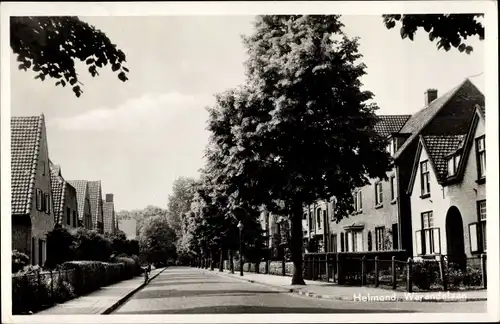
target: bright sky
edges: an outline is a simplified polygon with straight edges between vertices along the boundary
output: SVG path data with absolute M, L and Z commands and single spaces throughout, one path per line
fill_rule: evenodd
M 173 181 L 180 176 L 196 177 L 203 164 L 203 151 L 208 139 L 205 123 L 207 115 L 203 107 L 213 104 L 213 94 L 243 83 L 244 77 L 244 62 L 246 54 L 239 35 L 251 33 L 253 17 L 239 16 L 177 17 L 82 17 L 82 19 L 102 30 L 126 53 L 130 72 L 128 81 L 123 84 L 109 68 L 99 71 L 100 76 L 93 78 L 79 65 L 84 94 L 78 99 L 69 88 L 55 87 L 52 79 L 42 82 L 33 79 L 34 72 L 18 71 L 15 56 L 11 55 L 12 116 L 46 114 L 49 154 L 54 162 L 61 165 L 63 176 L 68 180 L 77 179 L 102 180 L 103 193 L 114 193 L 116 210 L 142 208 L 151 205 L 166 207 Z M 386 30 L 380 16 L 344 16 L 345 30 L 351 36 L 360 36 L 360 49 L 368 74 L 362 79 L 365 88 L 373 92 L 381 114 L 412 114 L 423 107 L 424 93 L 427 88 L 436 88 L 441 95 L 468 77 L 484 72 L 484 44 L 476 39 L 469 39 L 475 51 L 469 55 L 453 50 L 449 52 L 439 51 L 424 33 L 418 33 L 414 41 L 401 40 L 398 29 Z M 470 78 L 484 92 L 483 76 Z

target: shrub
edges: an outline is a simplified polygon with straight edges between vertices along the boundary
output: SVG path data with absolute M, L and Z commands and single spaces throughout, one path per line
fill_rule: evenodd
M 78 278 L 75 289 L 76 293 L 80 295 L 81 294 L 92 291 L 106 284 L 106 279 L 104 275 L 105 273 L 105 267 L 103 262 L 95 261 L 72 261 L 66 262 L 62 265 L 63 270 L 73 269 L 77 271 L 77 278 Z
M 29 264 L 29 258 L 27 255 L 16 250 L 12 250 L 12 273 L 15 273 L 21 270 L 26 266 Z
M 440 278 L 439 267 L 438 263 L 434 261 L 418 261 L 413 264 L 412 279 L 413 283 L 419 288 L 425 290 L 430 289 L 432 285 L 440 282 Z
M 126 278 L 131 278 L 142 273 L 142 269 L 139 262 L 130 257 L 126 257 L 120 256 L 118 257 L 114 257 L 111 261 L 114 263 L 120 263 L 124 264 Z
M 65 228 L 61 227 L 57 227 L 50 231 L 47 235 L 47 258 L 45 266 L 52 269 L 61 264 L 67 261 L 73 260 L 75 255 L 75 237 Z
M 467 266 L 467 270 L 463 277 L 463 284 L 468 287 L 480 286 L 482 283 L 482 273 L 480 269 L 475 269 Z
M 75 259 L 80 260 L 107 261 L 111 255 L 112 251 L 112 243 L 109 238 L 102 235 L 95 231 L 82 228 L 79 228 L 75 234 Z

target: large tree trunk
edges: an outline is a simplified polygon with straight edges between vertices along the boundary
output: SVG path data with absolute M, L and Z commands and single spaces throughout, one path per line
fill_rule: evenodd
M 234 273 L 234 265 L 233 250 L 231 249 L 230 248 L 229 253 L 230 269 L 231 273 Z
M 302 248 L 302 204 L 293 203 L 291 210 L 291 240 L 290 244 L 292 261 L 293 261 L 293 272 L 291 284 L 294 285 L 306 285 L 303 278 L 302 267 L 303 263 Z
M 224 250 L 222 247 L 220 250 L 220 257 L 219 268 L 219 272 L 223 272 L 224 268 Z

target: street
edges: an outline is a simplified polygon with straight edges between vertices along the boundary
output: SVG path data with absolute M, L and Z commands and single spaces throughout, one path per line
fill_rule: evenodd
M 135 294 L 112 314 L 225 314 L 248 313 L 385 313 L 408 312 L 434 312 L 438 313 L 455 312 L 486 312 L 486 301 L 478 302 L 455 302 L 447 303 L 425 302 L 358 302 L 320 299 L 301 296 L 262 285 L 231 278 L 218 274 L 217 269 L 213 272 L 187 267 L 173 267 L 168 269 L 152 281 L 144 288 Z

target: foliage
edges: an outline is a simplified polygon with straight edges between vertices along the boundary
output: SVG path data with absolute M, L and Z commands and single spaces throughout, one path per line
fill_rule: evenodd
M 76 237 L 71 234 L 66 228 L 62 227 L 55 227 L 54 229 L 47 233 L 47 258 L 45 266 L 52 269 L 56 266 L 63 263 L 67 261 L 73 260 L 75 256 L 75 251 Z
M 373 130 L 377 119 L 375 114 L 376 106 L 368 103 L 374 95 L 368 91 L 362 91 L 360 79 L 365 73 L 365 65 L 359 62 L 362 56 L 358 52 L 357 39 L 349 39 L 344 33 L 338 16 L 279 16 L 258 16 L 253 34 L 244 40 L 249 56 L 246 66 L 247 78 L 244 86 L 218 95 L 215 106 L 209 109 L 209 130 L 212 136 L 207 151 L 208 169 L 233 205 L 265 206 L 269 211 L 291 217 L 291 251 L 296 270 L 291 283 L 302 284 L 302 207 L 320 199 L 328 199 L 335 195 L 337 201 L 335 215 L 339 220 L 353 212 L 352 191 L 369 183 L 370 178 L 385 178 L 390 166 L 390 157 L 386 151 L 386 141 Z
M 397 14 L 390 15 L 383 15 L 383 22 L 388 29 L 394 28 L 398 22 L 401 25 L 400 32 L 402 40 L 406 38 L 413 40 L 416 32 L 419 28 L 423 28 L 428 35 L 431 42 L 437 39 L 437 48 L 448 51 L 453 47 L 457 48 L 460 52 L 465 52 L 469 55 L 474 49 L 464 41 L 469 37 L 478 36 L 480 40 L 484 40 L 484 27 L 482 23 L 478 18 L 485 16 L 482 14 L 409 14 L 405 15 Z
M 183 219 L 185 218 L 185 214 L 190 210 L 190 206 L 194 195 L 195 183 L 197 182 L 193 179 L 184 177 L 180 177 L 174 181 L 172 188 L 172 194 L 168 198 L 168 211 L 167 216 L 169 223 L 170 227 L 175 231 L 177 236 L 181 237 L 183 233 Z
M 117 220 L 126 219 L 133 219 L 137 221 L 136 235 L 139 236 L 141 235 L 144 225 L 148 220 L 149 218 L 162 217 L 167 218 L 167 210 L 161 208 L 156 206 L 150 205 L 143 209 L 139 209 L 128 211 L 124 210 L 116 213 Z
M 79 60 L 88 66 L 88 72 L 94 77 L 99 74 L 97 70 L 109 64 L 113 72 L 116 72 L 119 79 L 124 82 L 128 79 L 127 74 L 129 70 L 125 67 L 126 57 L 123 51 L 117 48 L 103 32 L 76 17 L 68 16 L 39 16 L 35 17 L 10 17 L 10 30 L 11 48 L 17 56 L 17 61 L 20 62 L 19 69 L 27 71 L 29 69 L 36 73 L 35 79 L 45 80 L 47 76 L 58 81 L 54 84 L 63 86 L 70 85 L 74 93 L 78 98 L 82 94 L 81 83 L 75 68 L 75 60 Z
M 16 250 L 12 250 L 12 273 L 16 273 L 23 269 L 23 268 L 29 264 L 29 258 L 27 255 Z
M 430 290 L 431 286 L 440 283 L 440 275 L 439 266 L 437 262 L 433 261 L 418 261 L 414 263 L 412 270 L 412 280 L 415 285 L 419 288 L 423 290 Z
M 141 254 L 143 254 L 148 262 L 155 263 L 160 263 L 165 262 L 170 258 L 176 258 L 176 250 L 175 243 L 177 239 L 174 231 L 170 226 L 166 217 L 155 217 L 153 218 L 149 218 L 145 224 L 139 239 L 139 245 Z
M 96 231 L 83 228 L 79 228 L 75 234 L 75 260 L 107 261 L 112 253 L 112 243 L 110 239 L 100 234 Z

